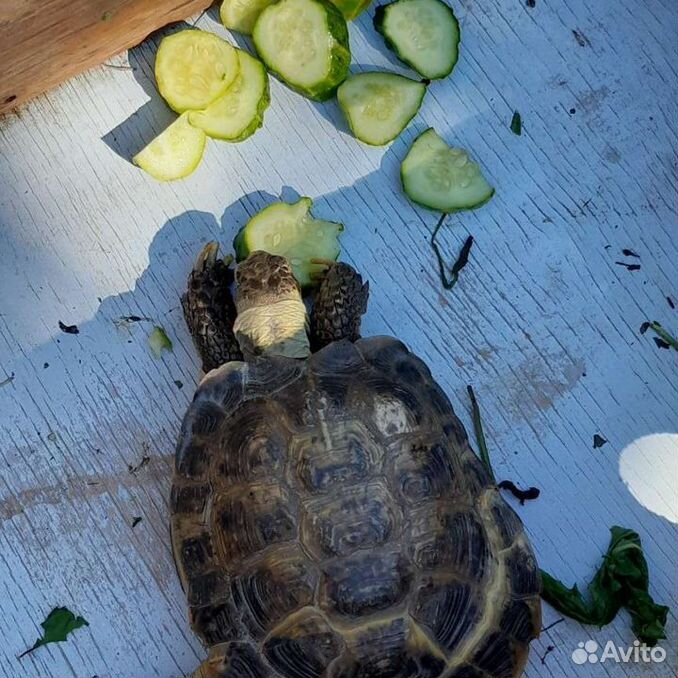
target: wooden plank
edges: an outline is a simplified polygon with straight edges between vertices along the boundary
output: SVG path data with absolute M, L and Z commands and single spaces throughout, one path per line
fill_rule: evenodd
M 0 72 L 0 114 L 10 110 L 67 79 L 137 44 L 153 31 L 169 23 L 181 20 L 210 5 L 212 0 L 43 0 L 3 0 L 0 4 L 0 41 L 3 63 Z
M 0 381 L 14 372 L 14 380 L 0 389 L 0 675 L 12 678 L 177 678 L 194 670 L 205 653 L 192 634 L 169 550 L 167 501 L 176 433 L 200 371 L 178 307 L 178 297 L 200 244 L 215 237 L 227 248 L 246 218 L 278 195 L 306 194 L 315 198 L 317 215 L 346 222 L 342 255 L 370 278 L 371 298 L 364 332 L 396 334 L 426 359 L 470 430 L 466 384 L 473 383 L 480 401 L 498 477 L 541 488 L 539 500 L 516 508 L 529 530 L 541 565 L 570 584 L 587 582 L 607 543 L 610 524 L 638 529 L 647 555 L 653 596 L 671 606 L 664 664 L 573 664 L 570 653 L 587 638 L 629 646 L 634 640 L 626 614 L 601 630 L 565 620 L 533 644 L 527 678 L 669 678 L 678 674 L 678 588 L 676 507 L 678 498 L 669 460 L 676 458 L 678 384 L 675 352 L 661 349 L 637 330 L 645 319 L 657 319 L 676 334 L 678 314 L 665 299 L 677 296 L 676 188 L 678 15 L 672 2 L 537 2 L 533 10 L 514 0 L 469 0 L 454 4 L 462 19 L 463 54 L 452 78 L 433 85 L 421 113 L 401 138 L 385 149 L 367 148 L 349 136 L 335 103 L 312 104 L 275 82 L 264 128 L 242 145 L 210 143 L 203 163 L 193 176 L 178 184 L 156 184 L 126 160 L 172 118 L 153 89 L 152 68 L 157 36 L 131 51 L 127 59 L 80 76 L 0 122 Z M 398 187 L 398 164 L 417 133 L 428 125 L 473 152 L 498 190 L 486 208 L 451 218 L 439 241 L 451 261 L 470 232 L 477 241 L 455 291 L 443 292 L 427 240 L 438 215 L 411 206 Z M 15 657 L 34 642 L 45 614 L 56 604 L 66 604 L 91 622 L 66 643 L 45 647 L 19 661 Z M 365 16 L 350 28 L 355 64 L 398 69 Z M 167 329 L 175 348 L 158 362 L 149 354 L 146 323 L 118 327 L 115 320 L 130 314 L 151 317 Z M 641 255 L 639 272 L 615 264 L 629 247 Z M 508 128 L 514 108 L 524 117 L 524 135 L 516 138 Z M 79 324 L 78 336 L 60 333 L 57 321 Z M 220 32 L 213 11 L 198 25 Z M 146 455 L 151 461 L 134 475 L 127 470 Z M 560 616 L 545 605 L 545 625 Z M 593 450 L 594 432 L 609 442 Z M 572 30 L 587 38 L 581 47 Z

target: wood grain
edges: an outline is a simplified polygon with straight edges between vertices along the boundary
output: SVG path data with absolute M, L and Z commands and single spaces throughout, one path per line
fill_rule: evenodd
M 471 431 L 466 384 L 474 384 L 498 478 L 542 489 L 539 499 L 521 506 L 508 497 L 526 524 L 541 566 L 570 584 L 588 582 L 609 540 L 608 526 L 618 524 L 639 530 L 647 556 L 653 596 L 671 606 L 664 664 L 573 664 L 570 653 L 585 639 L 629 645 L 635 640 L 625 613 L 603 630 L 564 620 L 533 644 L 527 678 L 670 678 L 678 675 L 678 528 L 656 504 L 678 505 L 677 485 L 659 459 L 676 456 L 678 368 L 675 351 L 659 349 L 638 327 L 649 318 L 678 334 L 678 313 L 665 299 L 678 297 L 677 184 L 678 10 L 667 0 L 537 2 L 532 10 L 521 0 L 466 0 L 453 3 L 462 23 L 462 56 L 451 78 L 432 84 L 420 113 L 400 139 L 385 149 L 365 147 L 350 136 L 335 103 L 312 104 L 274 81 L 264 127 L 244 144 L 210 143 L 198 172 L 181 183 L 158 185 L 127 160 L 174 117 L 156 95 L 151 74 L 158 35 L 113 62 L 126 68 L 99 68 L 73 79 L 0 122 L 0 382 L 14 372 L 14 379 L 0 390 L 0 675 L 9 678 L 179 678 L 195 669 L 205 653 L 191 632 L 169 548 L 167 501 L 176 433 L 199 374 L 199 363 L 179 311 L 179 296 L 200 244 L 216 237 L 228 252 L 238 227 L 275 197 L 313 196 L 316 216 L 345 222 L 341 255 L 369 278 L 371 297 L 364 332 L 396 334 L 425 359 Z M 483 209 L 451 218 L 439 241 L 451 262 L 469 233 L 476 239 L 469 263 L 451 294 L 441 289 L 428 239 L 439 215 L 412 206 L 399 190 L 398 165 L 417 133 L 432 124 L 445 139 L 469 149 L 498 191 Z M 66 605 L 90 621 L 67 641 L 16 659 L 38 636 L 40 622 L 54 605 Z M 369 13 L 350 27 L 355 70 L 376 67 L 402 71 L 374 33 Z M 652 503 L 642 503 L 620 471 L 620 454 L 657 433 L 665 433 L 662 455 L 644 446 Z M 146 344 L 152 323 L 119 324 L 120 316 L 145 315 L 166 328 L 175 350 L 155 361 Z M 640 254 L 639 272 L 616 265 L 626 247 Z M 514 109 L 523 115 L 523 135 L 517 138 L 508 128 Z M 223 34 L 211 10 L 198 25 Z M 58 320 L 81 328 L 78 336 L 60 333 Z M 151 461 L 134 475 L 128 470 L 146 455 Z M 545 605 L 545 626 L 560 617 Z M 593 450 L 595 432 L 610 442 Z M 587 37 L 582 48 L 571 31 Z
M 137 44 L 153 31 L 169 23 L 181 20 L 210 5 L 212 0 L 43 0 L 0 0 L 0 44 L 2 48 L 2 68 L 0 72 L 0 114 L 10 110 L 67 79 Z

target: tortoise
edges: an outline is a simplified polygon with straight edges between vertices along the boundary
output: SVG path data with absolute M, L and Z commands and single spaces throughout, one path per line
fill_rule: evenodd
M 177 447 L 171 494 L 171 535 L 177 570 L 189 603 L 191 626 L 210 652 L 191 678 L 504 678 L 520 676 L 541 623 L 539 570 L 520 519 L 505 502 L 469 444 L 463 425 L 426 365 L 394 337 L 360 337 L 361 318 L 367 307 L 368 285 L 348 264 L 335 262 L 325 268 L 309 317 L 298 285 L 286 258 L 255 251 L 233 271 L 228 260 L 219 258 L 217 243 L 208 243 L 197 258 L 181 305 L 206 372 L 184 419 Z M 237 291 L 234 299 L 229 292 L 234 279 Z

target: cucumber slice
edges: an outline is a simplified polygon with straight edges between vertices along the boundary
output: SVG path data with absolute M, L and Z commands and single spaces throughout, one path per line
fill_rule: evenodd
M 371 145 L 384 145 L 397 137 L 417 113 L 426 92 L 426 85 L 397 74 L 380 72 L 367 72 L 350 76 L 338 89 L 337 94 L 338 102 L 354 135 L 360 140 Z
M 451 8 L 440 0 L 397 0 L 389 4 L 378 7 L 375 14 L 374 23 L 376 30 L 382 34 L 388 47 L 393 50 L 400 59 L 426 78 L 437 79 L 445 77 L 451 73 L 458 59 L 459 52 L 460 30 L 458 22 Z
M 220 17 L 223 24 L 226 28 L 248 35 L 251 35 L 257 18 L 263 10 L 276 0 L 223 0 L 220 11 Z
M 326 0 L 281 0 L 263 10 L 256 22 L 253 33 L 254 42 L 259 55 L 269 69 L 293 89 L 312 99 L 322 101 L 331 97 L 340 83 L 347 78 L 350 59 L 349 41 L 346 22 L 339 10 Z
M 155 76 L 159 91 L 169 106 L 179 113 L 189 110 L 203 109 L 224 93 L 233 82 L 238 74 L 238 57 L 234 47 L 214 34 L 195 29 L 189 29 L 168 36 L 163 39 L 157 51 L 155 63 Z
M 189 114 L 189 120 L 192 125 L 201 129 L 210 137 L 231 141 L 241 141 L 252 135 L 263 123 L 263 115 L 270 102 L 268 75 L 264 66 L 260 61 L 242 50 L 237 50 L 240 67 L 238 76 L 227 92 L 202 111 L 194 111 Z
M 489 201 L 494 194 L 494 190 L 483 176 L 479 167 L 463 149 L 449 147 L 445 141 L 430 127 L 416 139 L 401 165 L 401 178 L 404 190 L 408 197 L 420 205 L 444 212 L 451 212 L 479 207 Z
M 258 213 L 240 230 L 234 241 L 234 247 L 238 261 L 243 261 L 252 251 L 261 250 L 286 257 L 289 261 L 296 277 L 302 287 L 312 286 L 315 282 L 312 276 L 324 269 L 324 264 L 314 264 L 313 259 L 336 260 L 340 252 L 338 237 L 344 228 L 342 224 L 314 219 L 310 213 L 313 202 L 310 198 L 305 197 L 293 204 L 279 202 L 271 205 Z
M 189 121 L 188 113 L 184 113 L 152 141 L 133 158 L 134 163 L 153 177 L 161 181 L 171 181 L 188 176 L 196 169 L 200 162 L 204 151 L 206 137 L 203 131 L 192 126 Z
M 331 0 L 334 5 L 339 9 L 347 21 L 355 19 L 359 15 L 370 5 L 372 0 Z

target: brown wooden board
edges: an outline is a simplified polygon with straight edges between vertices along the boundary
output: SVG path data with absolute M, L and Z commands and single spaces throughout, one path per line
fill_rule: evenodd
M 169 23 L 183 19 L 209 6 L 212 0 L 0 0 L 0 113 L 5 112 L 77 74 L 140 42 L 151 32 Z

